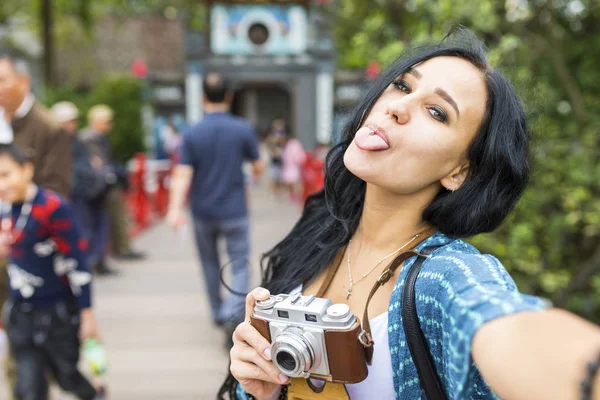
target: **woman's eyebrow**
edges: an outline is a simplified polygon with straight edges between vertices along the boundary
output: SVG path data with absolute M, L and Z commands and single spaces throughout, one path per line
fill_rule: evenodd
M 444 90 L 440 88 L 435 88 L 435 93 L 439 95 L 441 97 L 452 106 L 455 110 L 458 116 L 460 116 L 459 108 L 453 98 Z
M 455 110 L 458 116 L 460 116 L 460 112 L 457 104 L 451 96 L 444 90 L 440 88 L 436 88 L 435 93 L 439 95 L 441 97 L 452 106 Z M 411 68 L 406 71 L 417 79 L 421 79 L 422 75 L 419 71 L 414 68 Z
M 422 76 L 422 74 L 417 70 L 413 68 L 411 68 L 407 70 L 407 74 L 408 73 L 414 76 L 415 78 L 420 79 Z

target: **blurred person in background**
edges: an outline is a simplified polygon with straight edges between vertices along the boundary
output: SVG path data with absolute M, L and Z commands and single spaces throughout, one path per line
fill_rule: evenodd
M 111 271 L 102 260 L 108 237 L 108 216 L 105 210 L 105 198 L 108 186 L 107 182 L 110 178 L 110 171 L 104 168 L 99 158 L 92 158 L 87 149 L 78 137 L 78 124 L 79 110 L 72 102 L 62 101 L 53 105 L 51 110 L 55 119 L 61 123 L 65 132 L 71 137 L 72 144 L 73 176 L 73 184 L 71 196 L 74 211 L 82 228 L 89 245 L 88 250 L 88 261 L 96 270 L 95 272 L 101 275 L 110 273 Z
M 5 118 L 11 123 L 14 134 L 14 142 L 22 148 L 28 158 L 32 159 L 35 169 L 34 182 L 59 194 L 68 199 L 71 191 L 71 159 L 63 155 L 71 153 L 71 141 L 46 108 L 39 103 L 31 92 L 31 79 L 27 63 L 23 60 L 12 56 L 7 53 L 0 52 L 0 108 L 4 109 Z
M 249 255 L 249 223 L 244 175 L 242 169 L 245 160 L 252 163 L 253 174 L 256 178 L 262 173 L 263 165 L 260 160 L 255 132 L 247 120 L 229 114 L 231 94 L 225 81 L 219 74 L 209 73 L 204 80 L 204 119 L 184 133 L 180 163 L 173 171 L 171 195 L 167 221 L 173 228 L 180 228 L 184 220 L 184 204 L 187 193 L 191 188 L 191 206 L 197 247 L 202 266 L 206 288 L 209 298 L 213 323 L 219 326 L 227 324 L 231 328 L 243 313 L 243 297 L 231 296 L 223 302 L 220 293 L 220 268 L 222 264 L 217 244 L 219 238 L 225 237 L 233 277 L 231 286 L 235 291 L 244 293 L 249 289 L 250 279 L 247 259 Z
M 88 214 L 82 221 L 90 241 L 88 250 L 89 262 L 94 273 L 101 275 L 109 275 L 118 273 L 115 269 L 109 265 L 106 258 L 110 232 L 110 220 L 107 203 L 110 190 L 116 183 L 116 178 L 110 162 L 110 146 L 106 137 L 112 126 L 112 110 L 107 107 L 96 108 L 92 107 L 87 114 L 88 126 L 79 133 L 79 138 L 89 156 L 90 163 L 95 169 L 102 170 L 107 177 L 107 186 L 102 196 L 78 208 L 83 215 Z
M 290 202 L 296 202 L 300 200 L 302 195 L 302 168 L 306 159 L 306 153 L 301 143 L 297 138 L 293 137 L 289 133 L 285 140 L 282 156 L 283 163 L 281 177 L 283 183 L 288 190 Z
M 269 173 L 271 181 L 271 190 L 274 195 L 279 195 L 282 187 L 282 168 L 283 164 L 282 155 L 286 137 L 285 124 L 284 120 L 280 119 L 277 119 L 272 122 L 271 130 L 268 135 L 265 142 L 269 156 Z
M 181 133 L 180 133 L 172 120 L 169 120 L 167 124 L 162 128 L 161 133 L 161 137 L 163 145 L 163 149 L 167 154 L 174 165 L 178 164 L 179 160 L 179 156 L 181 144 L 183 139 Z
M 10 388 L 14 389 L 15 383 L 15 373 L 14 362 L 10 356 L 9 358 L 9 345 L 5 330 L 0 317 L 0 361 L 6 369 L 6 374 Z M 8 278 L 6 271 L 6 257 L 0 257 L 0 311 L 8 296 L 9 291 Z M 13 138 L 13 132 L 9 122 L 5 119 L 4 110 L 0 108 L 0 143 L 11 143 Z
M 68 135 L 62 130 L 59 123 L 55 121 L 49 111 L 37 101 L 31 90 L 31 78 L 28 65 L 26 61 L 7 52 L 0 50 L 0 107 L 4 120 L 10 123 L 10 131 L 2 139 L 5 144 L 13 142 L 20 146 L 28 159 L 32 161 L 34 168 L 33 182 L 41 186 L 52 190 L 68 199 L 71 191 L 72 170 L 71 151 L 71 142 Z M 6 275 L 6 257 L 0 257 L 0 286 L 6 287 L 5 279 Z M 11 386 L 14 382 L 14 369 L 10 359 L 7 365 L 8 380 Z M 6 293 L 0 289 L 0 305 L 6 301 Z
M 32 180 L 34 173 L 33 164 L 27 160 L 20 148 L 13 144 L 1 144 L 0 149 L 0 217 L 2 224 L 0 235 L 0 253 L 11 261 L 8 270 L 10 289 L 9 299 L 3 307 L 2 318 L 10 343 L 10 350 L 16 364 L 17 376 L 14 395 L 17 400 L 35 400 L 47 398 L 48 386 L 47 373 L 49 369 L 63 390 L 73 393 L 80 399 L 91 400 L 96 398 L 96 390 L 78 370 L 80 340 L 98 337 L 97 323 L 91 307 L 91 275 L 84 255 L 85 243 L 68 202 L 54 192 L 35 185 Z
M 144 258 L 144 254 L 132 250 L 128 229 L 128 216 L 126 210 L 123 190 L 127 183 L 127 174 L 126 169 L 114 160 L 112 146 L 108 137 L 113 129 L 114 111 L 106 105 L 101 104 L 91 107 L 87 114 L 88 126 L 81 132 L 80 137 L 91 155 L 94 167 L 104 168 L 112 173 L 112 179 L 109 179 L 109 186 L 106 196 L 106 203 L 109 219 L 109 240 L 112 253 L 115 258 L 125 260 L 132 260 Z

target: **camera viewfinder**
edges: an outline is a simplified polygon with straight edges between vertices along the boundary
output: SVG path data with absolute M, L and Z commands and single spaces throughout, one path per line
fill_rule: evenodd
M 312 314 L 305 314 L 305 317 L 306 321 L 311 322 L 317 322 L 317 316 Z
M 280 318 L 288 318 L 289 320 L 289 315 L 288 311 L 278 310 L 277 313 Z

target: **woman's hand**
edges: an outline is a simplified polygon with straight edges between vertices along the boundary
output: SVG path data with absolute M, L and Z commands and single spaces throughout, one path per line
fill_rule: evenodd
M 268 290 L 261 288 L 256 288 L 246 296 L 246 320 L 237 327 L 233 335 L 233 346 L 230 352 L 231 360 L 230 371 L 246 392 L 259 399 L 269 399 L 278 394 L 281 385 L 289 383 L 289 378 L 281 373 L 271 361 L 270 343 L 249 323 L 256 301 L 268 299 L 270 294 Z

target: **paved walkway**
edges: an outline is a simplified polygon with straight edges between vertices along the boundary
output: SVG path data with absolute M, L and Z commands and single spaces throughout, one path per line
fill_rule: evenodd
M 200 274 L 191 231 L 176 235 L 164 225 L 158 225 L 139 237 L 134 245 L 148 253 L 148 260 L 137 262 L 115 264 L 121 272 L 120 276 L 95 280 L 94 299 L 102 335 L 107 347 L 109 359 L 108 379 L 111 400 L 183 400 L 214 399 L 228 367 L 228 355 L 224 347 L 224 334 L 210 323 L 208 304 Z M 276 199 L 258 187 L 253 193 L 251 204 L 252 232 L 252 253 L 254 284 L 259 282 L 258 261 L 260 254 L 276 243 L 291 227 L 299 215 L 298 207 Z M 8 400 L 3 371 L 0 371 L 0 400 Z M 51 400 L 73 399 L 55 390 Z

